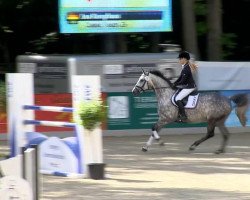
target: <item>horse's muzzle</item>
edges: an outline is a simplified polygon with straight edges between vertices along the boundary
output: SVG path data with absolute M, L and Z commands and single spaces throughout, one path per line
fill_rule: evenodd
M 140 94 L 140 90 L 139 89 L 135 87 L 135 89 L 134 87 L 132 91 L 133 95 L 135 95 L 135 96 Z

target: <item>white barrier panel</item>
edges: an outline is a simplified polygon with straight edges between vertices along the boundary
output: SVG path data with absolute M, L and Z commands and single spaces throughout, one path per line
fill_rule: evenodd
M 23 156 L 21 155 L 17 155 L 19 156 L 14 157 L 4 160 L 0 161 L 0 167 L 2 175 L 7 176 L 13 176 L 22 177 L 23 173 L 22 168 L 22 162 Z
M 88 101 L 94 99 L 99 98 L 101 94 L 101 87 L 100 78 L 99 76 L 91 75 L 86 76 L 76 75 L 72 75 L 73 108 L 77 110 L 78 106 L 85 101 Z M 94 130 L 91 133 L 85 129 L 84 128 L 83 134 L 84 132 L 84 140 L 82 146 L 84 147 L 84 151 L 81 151 L 85 154 L 81 156 L 83 156 L 85 160 L 85 167 L 83 168 L 87 169 L 87 165 L 91 163 L 103 163 L 103 152 L 102 133 L 102 129 L 98 128 Z M 74 113 L 74 119 L 77 120 L 77 113 Z
M 197 79 L 198 90 L 203 90 L 201 91 L 210 90 L 215 90 L 219 91 L 226 90 L 249 90 L 250 80 L 248 75 L 246 74 L 250 74 L 250 62 L 210 62 L 201 61 L 197 62 L 198 66 L 198 70 Z
M 0 161 L 0 170 L 2 178 L 0 176 L 0 199 L 12 199 L 35 200 L 39 200 L 39 178 L 38 171 L 39 161 L 37 157 L 37 148 L 29 148 L 23 152 L 24 154 L 4 160 Z
M 37 151 L 37 149 L 33 148 L 28 148 L 28 149 L 24 151 L 24 162 L 25 162 L 23 166 L 24 168 L 23 170 L 25 178 L 29 183 L 33 190 L 33 195 L 34 199 L 40 199 L 38 198 L 39 194 L 39 178 L 38 169 L 37 169 L 40 165 L 41 164 L 37 163 L 41 161 L 36 157 L 38 156 Z
M 12 199 L 25 200 L 34 200 L 32 190 L 29 184 L 26 180 L 19 177 L 13 176 L 7 176 L 0 179 L 0 194 L 1 200 L 8 200 Z
M 11 153 L 11 158 L 19 154 L 20 154 L 20 147 L 24 147 L 27 142 L 24 134 L 23 133 L 23 129 L 30 132 L 34 131 L 34 125 L 27 125 L 27 126 L 23 124 L 23 118 L 30 119 L 34 119 L 34 112 L 31 110 L 23 110 L 23 105 L 34 105 L 34 99 L 33 97 L 34 93 L 33 74 L 23 73 L 7 73 L 7 94 L 8 100 L 7 104 L 8 118 L 8 126 L 9 138 Z
M 50 172 L 67 173 L 74 173 L 78 172 L 78 159 L 71 149 L 60 139 L 56 137 L 50 137 L 45 141 L 40 144 L 40 149 L 41 167 L 42 171 L 47 172 L 52 171 Z

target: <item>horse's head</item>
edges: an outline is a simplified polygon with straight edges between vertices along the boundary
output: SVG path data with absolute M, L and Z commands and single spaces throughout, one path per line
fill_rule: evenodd
M 165 89 L 169 88 L 175 90 L 174 86 L 173 85 L 169 79 L 162 74 L 163 73 L 158 70 L 154 70 L 149 72 L 145 72 L 142 68 L 142 72 L 143 72 L 136 84 L 132 90 L 132 92 L 134 95 L 138 95 L 140 93 L 145 92 L 143 91 L 154 89 L 154 90 L 159 89 Z M 158 79 L 157 81 L 155 80 Z
M 143 72 L 139 78 L 139 79 L 136 84 L 132 90 L 132 92 L 134 95 L 138 95 L 140 93 L 144 92 L 144 91 L 152 89 L 152 87 L 150 83 L 150 79 L 149 72 L 146 72 L 142 69 Z

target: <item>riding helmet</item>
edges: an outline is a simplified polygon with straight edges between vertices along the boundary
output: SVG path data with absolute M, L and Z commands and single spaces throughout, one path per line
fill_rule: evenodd
M 183 51 L 179 54 L 178 58 L 187 58 L 185 59 L 190 60 L 190 55 L 187 51 Z

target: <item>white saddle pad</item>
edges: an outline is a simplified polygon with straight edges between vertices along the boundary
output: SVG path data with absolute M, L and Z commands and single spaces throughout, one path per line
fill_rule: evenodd
M 187 108 L 195 108 L 198 100 L 199 94 L 199 93 L 196 95 L 189 95 L 187 104 L 183 107 Z M 174 99 L 176 95 L 174 94 L 171 99 L 173 104 L 178 107 L 176 104 Z

